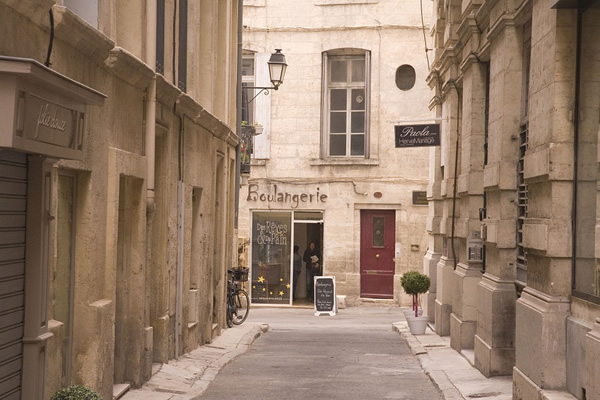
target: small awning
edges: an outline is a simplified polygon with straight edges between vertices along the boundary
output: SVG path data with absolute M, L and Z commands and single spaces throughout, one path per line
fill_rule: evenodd
M 87 105 L 103 105 L 106 98 L 104 94 L 97 91 L 46 67 L 37 61 L 29 59 L 0 56 L 0 147 L 10 148 L 30 153 L 41 154 L 58 158 L 75 159 L 82 159 Z

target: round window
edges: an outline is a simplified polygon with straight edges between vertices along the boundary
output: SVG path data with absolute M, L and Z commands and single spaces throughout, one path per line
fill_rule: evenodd
M 415 84 L 416 78 L 416 74 L 415 69 L 411 66 L 406 64 L 399 67 L 396 71 L 395 81 L 398 88 L 405 91 L 413 88 Z

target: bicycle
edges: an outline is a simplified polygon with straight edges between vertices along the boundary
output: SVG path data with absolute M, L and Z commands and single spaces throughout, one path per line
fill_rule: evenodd
M 247 292 L 242 288 L 238 286 L 238 282 L 246 282 L 248 279 L 248 268 L 240 268 L 238 269 L 229 269 L 227 272 L 230 277 L 227 281 L 227 303 L 226 318 L 227 326 L 231 328 L 234 325 L 240 325 L 246 320 L 249 312 L 250 304 Z

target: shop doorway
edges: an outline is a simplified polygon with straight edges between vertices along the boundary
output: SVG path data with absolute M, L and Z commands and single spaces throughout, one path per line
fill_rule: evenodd
M 139 300 L 145 292 L 144 270 L 145 254 L 138 244 L 143 242 L 143 237 L 145 226 L 145 210 L 143 206 L 143 180 L 134 178 L 122 176 L 119 182 L 119 201 L 116 250 L 115 293 L 114 348 L 114 369 L 113 376 L 114 390 L 119 390 L 117 385 L 121 384 L 125 385 L 129 384 L 138 385 L 142 382 L 141 370 L 136 367 L 144 356 L 142 352 L 144 348 L 144 338 L 138 333 L 144 331 L 144 321 L 145 303 Z
M 319 217 L 315 220 L 307 219 L 297 219 L 294 223 L 294 243 L 299 249 L 298 254 L 303 258 L 304 253 L 309 247 L 311 241 L 315 242 L 316 248 L 321 256 L 321 264 L 323 267 L 323 227 L 322 214 L 314 215 L 303 215 L 299 213 L 295 218 L 310 217 Z M 313 283 L 308 281 L 308 275 L 305 262 L 301 260 L 301 271 L 297 279 L 297 286 L 294 291 L 293 305 L 311 305 L 309 298 L 310 287 Z
M 368 298 L 393 299 L 393 286 L 395 267 L 394 259 L 395 243 L 395 210 L 361 210 L 361 252 L 360 257 L 361 297 Z

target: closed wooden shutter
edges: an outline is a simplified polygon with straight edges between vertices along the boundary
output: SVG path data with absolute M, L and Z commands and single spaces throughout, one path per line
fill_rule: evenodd
M 26 205 L 27 195 L 27 156 L 21 153 L 5 150 L 0 150 L 0 400 L 20 400 L 21 396 L 22 345 L 24 318 L 24 289 Z

